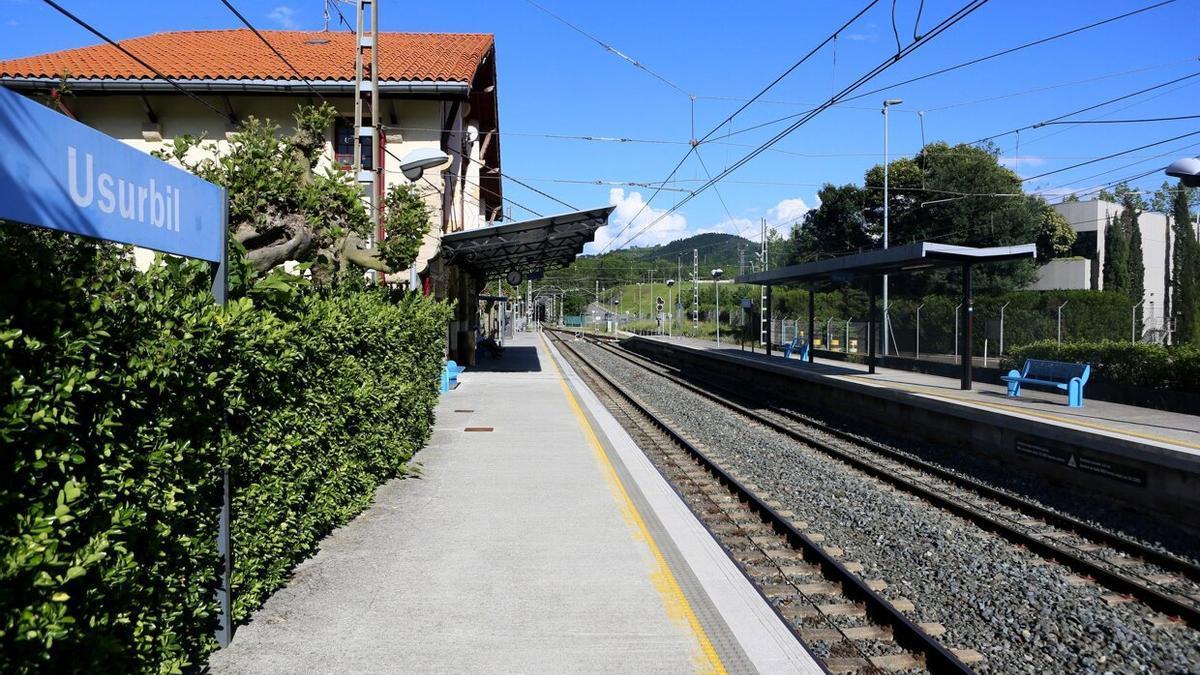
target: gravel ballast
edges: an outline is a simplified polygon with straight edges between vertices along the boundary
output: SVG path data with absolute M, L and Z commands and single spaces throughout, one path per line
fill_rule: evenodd
M 1155 626 L 1162 617 L 1136 602 L 1110 604 L 1102 598 L 1109 590 L 1077 579 L 1067 568 L 1052 564 L 957 517 L 900 492 L 786 436 L 753 425 L 743 417 L 586 343 L 576 342 L 572 345 L 682 430 L 686 431 L 727 467 L 753 479 L 756 484 L 825 536 L 825 544 L 845 549 L 845 559 L 863 563 L 863 578 L 886 580 L 885 597 L 905 597 L 914 603 L 913 619 L 941 623 L 948 629 L 942 640 L 951 647 L 976 649 L 987 658 L 973 667 L 982 672 L 1200 672 L 1200 633 L 1184 625 Z

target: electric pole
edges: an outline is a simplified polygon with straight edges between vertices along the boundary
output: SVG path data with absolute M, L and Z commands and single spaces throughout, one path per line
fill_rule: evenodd
M 765 346 L 770 338 L 769 332 L 770 328 L 768 323 L 769 319 L 767 286 L 765 284 L 760 287 L 760 344 Z M 766 272 L 769 267 L 768 257 L 769 249 L 768 230 L 766 218 L 761 219 L 761 271 Z
M 368 239 L 368 246 L 374 247 L 383 234 L 380 228 L 380 216 L 382 181 L 382 163 L 380 155 L 378 89 L 378 0 L 357 0 L 356 7 L 355 109 L 354 114 L 354 168 L 358 183 L 367 196 L 372 231 Z M 370 107 L 371 126 L 364 126 L 364 105 Z M 365 87 L 367 50 L 370 58 L 369 71 L 370 87 Z M 370 13 L 369 28 L 364 26 L 366 19 L 365 12 L 368 5 Z M 367 166 L 364 170 L 364 142 L 367 146 Z
M 692 313 L 693 323 L 693 337 L 699 336 L 699 314 L 698 285 L 698 249 L 693 249 L 693 269 L 692 273 L 693 289 L 693 309 Z

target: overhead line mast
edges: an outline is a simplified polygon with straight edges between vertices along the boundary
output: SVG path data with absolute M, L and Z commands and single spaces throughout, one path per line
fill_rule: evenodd
M 355 95 L 353 160 L 358 183 L 367 195 L 372 228 L 368 245 L 374 248 L 384 235 L 380 225 L 380 210 L 382 206 L 383 162 L 380 139 L 378 64 L 378 0 L 356 0 L 356 15 Z M 369 164 L 367 169 L 363 168 L 364 142 L 369 149 Z M 370 106 L 370 127 L 364 126 L 365 117 L 364 106 Z M 370 11 L 369 28 L 364 26 L 367 5 Z M 370 62 L 369 66 L 365 63 L 368 50 Z M 369 67 L 369 75 L 363 71 Z

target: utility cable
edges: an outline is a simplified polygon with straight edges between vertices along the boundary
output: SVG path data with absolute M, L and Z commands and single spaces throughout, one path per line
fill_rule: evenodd
M 233 6 L 230 0 L 221 0 L 221 2 L 248 28 L 257 36 L 259 40 L 271 50 L 296 76 L 300 78 L 313 93 L 325 103 L 325 98 L 303 74 L 273 45 L 266 38 L 256 27 L 252 25 L 240 11 Z
M 1184 115 L 1177 116 L 1150 118 L 1107 120 L 1086 120 L 1052 121 L 1044 122 L 1034 125 L 1035 128 L 1052 125 L 1071 124 L 1119 124 L 1142 123 L 1172 121 L 1192 119 L 1200 118 L 1200 115 Z
M 723 126 L 732 120 L 800 66 L 831 41 L 836 40 L 837 35 L 851 25 L 859 18 L 877 4 L 880 0 L 871 0 L 868 4 L 829 36 L 819 43 L 770 83 L 714 127 L 700 139 L 692 141 L 690 147 L 664 180 L 663 184 L 669 182 L 692 154 L 698 145 L 704 142 Z M 633 224 L 649 206 L 654 199 L 662 190 L 656 189 L 635 214 L 608 243 L 600 253 L 607 251 Z
M 655 224 L 678 209 L 704 191 L 756 157 L 834 104 L 846 97 L 852 92 L 924 45 L 986 4 L 990 0 L 972 0 L 949 16 L 936 26 L 919 41 L 911 43 L 899 54 L 884 61 L 853 82 L 821 106 L 813 110 L 739 160 L 657 217 L 624 242 L 626 246 Z
M 44 0 L 42 1 L 75 23 L 107 43 L 181 92 L 210 110 L 231 124 L 237 123 L 232 115 L 221 110 L 186 89 L 173 79 L 168 77 L 142 59 L 131 52 L 123 46 L 64 8 L 52 0 Z
M 562 17 L 552 12 L 533 0 L 525 0 L 529 4 L 592 41 L 608 52 L 618 57 L 659 80 L 668 86 L 687 96 L 691 96 L 688 92 L 678 85 L 648 67 L 639 61 L 629 56 Z
M 845 101 L 852 101 L 905 85 L 963 68 L 1066 37 L 1127 18 L 1174 3 L 1178 0 L 1163 0 L 1163 1 L 1122 14 L 1046 37 L 966 61 L 905 80 L 880 87 L 845 99 Z M 737 134 L 784 122 L 804 115 L 811 111 L 804 111 L 764 122 L 738 131 Z
M 1022 179 L 1022 183 L 1032 180 L 1059 173 L 1109 159 L 1125 155 L 1130 153 L 1164 144 L 1177 140 L 1193 136 L 1200 135 L 1200 130 L 1176 136 L 1171 138 L 1130 149 L 1114 153 L 1090 160 Z

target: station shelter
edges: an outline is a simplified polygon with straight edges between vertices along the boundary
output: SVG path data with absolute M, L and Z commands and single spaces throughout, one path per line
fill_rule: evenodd
M 607 224 L 609 216 L 615 207 L 609 206 L 447 234 L 442 237 L 441 262 L 450 273 L 446 275 L 448 288 L 443 296 L 457 300 L 448 335 L 448 357 L 464 365 L 474 365 L 477 333 L 485 327 L 481 318 L 481 308 L 507 312 L 508 300 L 504 293 L 485 294 L 489 282 L 503 280 L 515 288 L 527 280 L 536 280 L 546 271 L 569 266 L 594 237 L 597 230 Z
M 969 357 L 973 340 L 973 300 L 971 273 L 973 266 L 1034 258 L 1036 254 L 1036 245 L 1032 243 L 1019 245 L 978 248 L 929 242 L 917 242 L 909 244 L 799 264 L 737 277 L 734 282 L 766 286 L 766 301 L 762 309 L 764 321 L 770 326 L 771 291 L 775 285 L 806 284 L 809 290 L 808 337 L 814 335 L 815 287 L 819 284 L 834 282 L 846 283 L 861 279 L 866 279 L 869 298 L 867 333 L 869 372 L 873 374 L 876 368 L 877 325 L 882 323 L 877 315 L 876 300 L 884 275 L 907 273 L 938 268 L 957 267 L 961 269 L 962 285 L 961 321 L 964 328 L 960 335 L 961 373 L 960 389 L 967 390 L 972 388 L 972 361 Z M 768 338 L 766 348 L 769 355 L 773 346 Z M 813 349 L 808 349 L 808 359 L 813 360 Z

